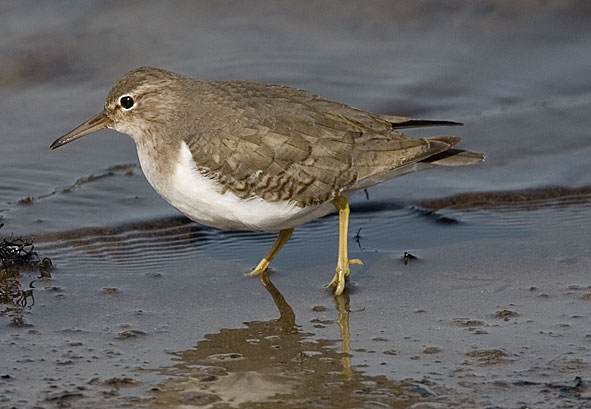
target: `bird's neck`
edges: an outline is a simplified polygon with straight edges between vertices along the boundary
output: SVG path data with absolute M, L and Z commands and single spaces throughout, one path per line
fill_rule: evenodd
M 149 182 L 159 194 L 166 197 L 166 190 L 169 185 L 169 180 L 179 160 L 180 145 L 180 141 L 168 140 L 163 140 L 164 138 L 145 137 L 147 136 L 138 139 L 134 138 L 141 167 L 145 175 Z

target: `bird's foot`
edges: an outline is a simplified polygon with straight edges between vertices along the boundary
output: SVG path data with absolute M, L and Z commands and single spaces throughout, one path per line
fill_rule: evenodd
M 260 276 L 263 272 L 267 271 L 270 263 L 270 261 L 265 258 L 263 258 L 254 269 L 247 273 L 245 273 L 245 276 Z
M 252 277 L 255 276 L 259 276 L 264 272 L 268 271 L 268 267 L 266 266 L 262 267 L 258 266 L 251 270 L 251 271 L 244 274 L 246 276 Z
M 336 272 L 333 278 L 330 283 L 325 286 L 328 288 L 334 288 L 334 294 L 338 296 L 343 293 L 346 284 L 349 280 L 350 270 L 350 264 L 358 264 L 363 265 L 362 259 L 349 259 L 338 263 L 336 268 Z
M 259 276 L 268 269 L 270 263 L 279 251 L 290 238 L 293 232 L 293 228 L 289 228 L 280 231 L 279 235 L 273 244 L 271 248 L 254 269 L 248 273 L 244 274 L 247 276 Z

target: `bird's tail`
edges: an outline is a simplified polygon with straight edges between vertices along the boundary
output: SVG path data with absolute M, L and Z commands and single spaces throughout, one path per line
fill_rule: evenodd
M 473 152 L 465 150 L 453 148 L 429 157 L 420 162 L 441 166 L 464 166 L 476 164 L 484 161 L 486 156 L 482 153 Z M 450 137 L 432 137 L 426 139 L 449 143 L 453 146 L 457 143 L 456 138 L 452 137 L 453 141 L 449 141 Z

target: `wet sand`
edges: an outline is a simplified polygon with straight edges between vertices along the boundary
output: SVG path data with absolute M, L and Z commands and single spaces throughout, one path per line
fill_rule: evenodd
M 468 213 L 451 211 L 435 213 L 415 207 L 359 212 L 352 219 L 353 230 L 361 228 L 352 252 L 366 263 L 352 273 L 353 287 L 342 297 L 333 298 L 322 286 L 329 278 L 334 256 L 322 242 L 336 226 L 336 217 L 328 217 L 302 229 L 279 257 L 271 277 L 276 286 L 267 290 L 255 279 L 241 276 L 273 239 L 271 235 L 208 232 L 182 219 L 67 234 L 44 243 L 42 235 L 35 250 L 50 257 L 57 267 L 50 280 L 35 281 L 35 306 L 6 307 L 3 337 L 6 341 L 4 395 L 11 403 L 38 401 L 58 407 L 97 407 L 106 402 L 114 407 L 211 407 L 279 407 L 374 407 L 374 402 L 391 407 L 513 407 L 517 405 L 583 407 L 591 397 L 588 386 L 591 286 L 588 279 L 589 258 L 584 228 L 561 229 L 565 220 L 572 226 L 589 217 L 589 204 L 554 205 L 499 211 L 472 209 Z M 39 273 L 24 273 L 20 280 L 23 290 Z M 401 257 L 405 250 L 418 257 L 405 265 Z M 393 242 L 415 244 L 411 247 L 391 248 Z M 419 402 L 437 403 L 444 406 L 419 406 Z
M 0 239 L 32 238 L 35 252 L 23 265 L 2 266 L 0 277 L 0 408 L 198 407 L 289 408 L 583 408 L 591 406 L 591 307 L 590 244 L 591 140 L 588 136 L 591 89 L 586 85 L 590 65 L 589 7 L 575 1 L 509 2 L 499 0 L 467 5 L 463 2 L 395 2 L 329 2 L 303 9 L 291 3 L 261 2 L 249 8 L 233 2 L 185 3 L 174 9 L 156 2 L 120 4 L 64 1 L 51 6 L 25 2 L 0 6 L 0 108 L 5 115 L 0 127 Z M 338 220 L 334 214 L 299 228 L 274 262 L 268 283 L 243 276 L 273 243 L 274 234 L 216 231 L 188 221 L 158 197 L 144 179 L 130 138 L 106 131 L 51 153 L 47 148 L 53 140 L 100 110 L 109 87 L 123 72 L 140 65 L 158 66 L 207 79 L 250 79 L 296 86 L 371 111 L 465 122 L 464 128 L 412 130 L 411 136 L 454 134 L 463 138 L 462 147 L 488 153 L 483 166 L 425 171 L 379 185 L 353 197 L 350 231 L 351 254 L 366 264 L 353 267 L 350 290 L 336 298 L 323 288 L 335 270 Z

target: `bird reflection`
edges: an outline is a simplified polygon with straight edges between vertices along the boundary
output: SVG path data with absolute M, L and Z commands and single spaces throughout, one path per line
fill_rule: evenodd
M 350 346 L 349 312 L 350 304 L 349 293 L 345 292 L 334 297 L 335 306 L 338 312 L 338 317 L 337 322 L 339 326 L 341 338 L 341 360 L 343 368 L 342 370 L 343 376 L 347 379 L 352 379 L 353 375 L 353 371 L 351 367 Z M 287 328 L 295 328 L 295 314 L 282 295 L 269 279 L 269 272 L 265 271 L 259 275 L 259 279 L 265 288 L 271 295 L 280 313 L 280 317 L 278 321 L 283 322 Z
M 259 276 L 261 282 L 274 301 L 279 311 L 279 318 L 267 321 L 255 321 L 246 323 L 246 328 L 222 329 L 217 333 L 206 335 L 194 348 L 176 353 L 176 362 L 173 366 L 161 368 L 157 371 L 168 379 L 152 391 L 152 396 L 138 404 L 150 407 L 255 407 L 259 408 L 296 407 L 350 408 L 370 402 L 408 407 L 421 399 L 413 394 L 408 384 L 389 380 L 385 376 L 371 377 L 353 369 L 350 356 L 349 297 L 347 293 L 335 297 L 335 305 L 338 312 L 337 322 L 341 333 L 341 352 L 335 346 L 335 342 L 312 338 L 313 334 L 302 332 L 296 323 L 295 313 L 265 272 Z
M 342 352 L 341 357 L 343 369 L 343 376 L 347 379 L 352 379 L 354 374 L 351 366 L 350 343 L 349 315 L 350 311 L 350 298 L 348 293 L 344 293 L 334 297 L 335 305 L 338 312 L 338 317 L 337 322 L 339 326 L 341 338 L 341 348 Z

